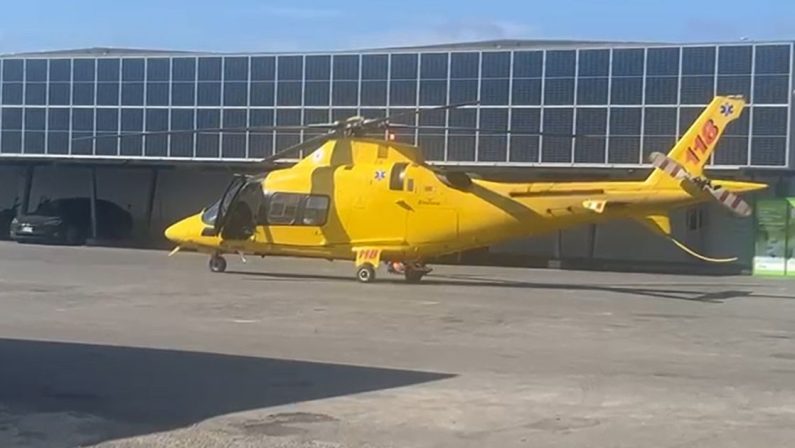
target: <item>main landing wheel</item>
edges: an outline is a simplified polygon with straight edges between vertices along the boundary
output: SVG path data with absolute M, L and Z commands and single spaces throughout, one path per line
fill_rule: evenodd
M 225 258 L 219 255 L 212 255 L 209 261 L 209 267 L 212 272 L 225 272 L 227 265 Z
M 357 280 L 363 283 L 369 283 L 374 281 L 375 277 L 375 269 L 371 264 L 367 263 L 358 268 L 356 274 Z
M 407 268 L 404 272 L 406 282 L 411 283 L 419 283 L 426 273 L 425 271 L 416 269 Z

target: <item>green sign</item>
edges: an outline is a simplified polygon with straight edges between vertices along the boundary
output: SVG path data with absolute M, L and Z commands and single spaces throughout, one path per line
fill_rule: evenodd
M 787 231 L 787 243 L 785 249 L 786 264 L 785 267 L 785 274 L 789 276 L 795 276 L 795 198 L 789 198 L 787 201 L 789 208 Z
M 795 246 L 795 199 L 767 199 L 758 201 L 756 205 L 756 216 L 757 220 L 755 252 L 753 263 L 753 273 L 757 275 L 776 275 L 780 276 L 787 275 L 795 275 L 795 259 L 792 254 Z

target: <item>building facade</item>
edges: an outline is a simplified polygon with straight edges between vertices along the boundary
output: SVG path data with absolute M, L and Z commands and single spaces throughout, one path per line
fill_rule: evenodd
M 194 166 L 254 161 L 314 135 L 307 131 L 204 132 L 200 134 L 130 135 L 117 138 L 116 134 L 177 130 L 233 128 L 323 123 L 356 115 L 378 117 L 413 109 L 479 100 L 479 104 L 451 110 L 428 112 L 404 124 L 540 132 L 544 136 L 496 134 L 466 129 L 396 131 L 396 139 L 421 145 L 427 159 L 435 163 L 479 168 L 538 169 L 566 167 L 581 170 L 610 168 L 617 172 L 649 167 L 646 156 L 653 151 L 667 152 L 715 94 L 740 94 L 749 102 L 745 113 L 726 130 L 709 167 L 739 173 L 785 173 L 794 167 L 792 143 L 793 43 L 789 41 L 680 44 L 541 41 L 498 41 L 453 45 L 302 54 L 229 54 L 101 49 L 5 55 L 0 58 L 0 165 L 59 161 L 113 164 L 136 162 L 168 167 L 171 163 Z
M 226 133 L 73 140 L 94 135 L 203 128 L 313 124 L 359 115 L 376 117 L 406 109 L 480 100 L 480 105 L 420 115 L 418 124 L 568 134 L 588 134 L 581 138 L 519 135 L 510 137 L 466 131 L 417 130 L 397 137 L 423 147 L 429 160 L 453 164 L 482 164 L 606 166 L 629 167 L 645 163 L 648 152 L 668 149 L 715 94 L 742 94 L 751 107 L 729 131 L 711 163 L 717 167 L 787 167 L 790 161 L 790 123 L 793 43 L 746 43 L 670 46 L 560 44 L 545 48 L 522 42 L 478 47 L 401 49 L 325 54 L 228 55 L 134 52 L 71 52 L 9 56 L 0 59 L 0 130 L 1 156 L 23 156 L 240 160 L 260 158 L 303 139 L 304 135 L 284 132 Z

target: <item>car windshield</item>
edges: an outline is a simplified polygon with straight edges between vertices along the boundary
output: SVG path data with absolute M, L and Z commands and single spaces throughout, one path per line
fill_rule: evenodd
M 210 206 L 206 208 L 201 217 L 203 223 L 209 225 L 214 225 L 217 217 L 220 200 L 218 200 Z
M 59 216 L 61 211 L 58 202 L 47 201 L 40 204 L 35 211 L 34 214 L 38 215 L 47 216 Z

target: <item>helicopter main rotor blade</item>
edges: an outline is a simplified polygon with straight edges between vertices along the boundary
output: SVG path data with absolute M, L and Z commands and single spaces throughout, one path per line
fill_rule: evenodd
M 467 127 L 421 125 L 407 125 L 395 123 L 391 123 L 387 125 L 387 129 L 408 129 L 427 130 L 450 131 L 469 132 L 473 133 L 477 132 L 483 135 L 493 135 L 508 134 L 520 136 L 543 136 L 554 137 L 575 138 L 579 137 L 584 138 L 604 138 L 606 135 L 588 134 L 567 134 L 563 133 L 539 132 L 505 129 L 495 129 Z
M 112 134 L 100 134 L 88 136 L 76 137 L 72 139 L 73 141 L 86 140 L 90 140 L 106 138 L 117 138 L 139 136 L 172 135 L 187 134 L 207 134 L 211 135 L 221 133 L 251 133 L 255 134 L 260 133 L 266 133 L 282 131 L 292 131 L 299 132 L 303 130 L 309 130 L 314 128 L 308 126 L 294 125 L 286 125 L 282 126 L 254 126 L 231 128 L 210 128 L 158 131 L 150 131 Z
M 240 133 L 274 132 L 283 131 L 293 131 L 298 132 L 306 130 L 314 130 L 323 129 L 340 130 L 348 128 L 352 129 L 357 128 L 362 129 L 379 126 L 393 118 L 419 114 L 428 111 L 450 109 L 470 105 L 478 104 L 478 102 L 467 102 L 427 108 L 419 108 L 414 110 L 376 119 L 363 119 L 351 122 L 344 120 L 339 120 L 329 123 L 318 123 L 302 125 L 252 126 L 229 128 L 209 128 L 155 131 L 132 132 L 112 134 L 99 134 L 88 136 L 74 137 L 73 141 L 129 137 L 140 136 L 195 134 Z
M 368 120 L 365 124 L 369 126 L 379 125 L 383 123 L 388 122 L 397 118 L 420 114 L 426 112 L 444 110 L 457 108 L 469 105 L 475 105 L 479 104 L 479 101 L 470 101 L 468 102 L 464 102 L 453 104 L 424 108 L 417 108 L 410 111 L 402 112 L 384 117 Z
M 325 134 L 319 135 L 292 146 L 279 151 L 272 155 L 259 160 L 259 163 L 264 164 L 269 164 L 269 163 L 284 157 L 289 154 L 296 152 L 299 152 L 305 149 L 313 149 L 318 147 L 336 136 L 336 132 L 331 132 Z

